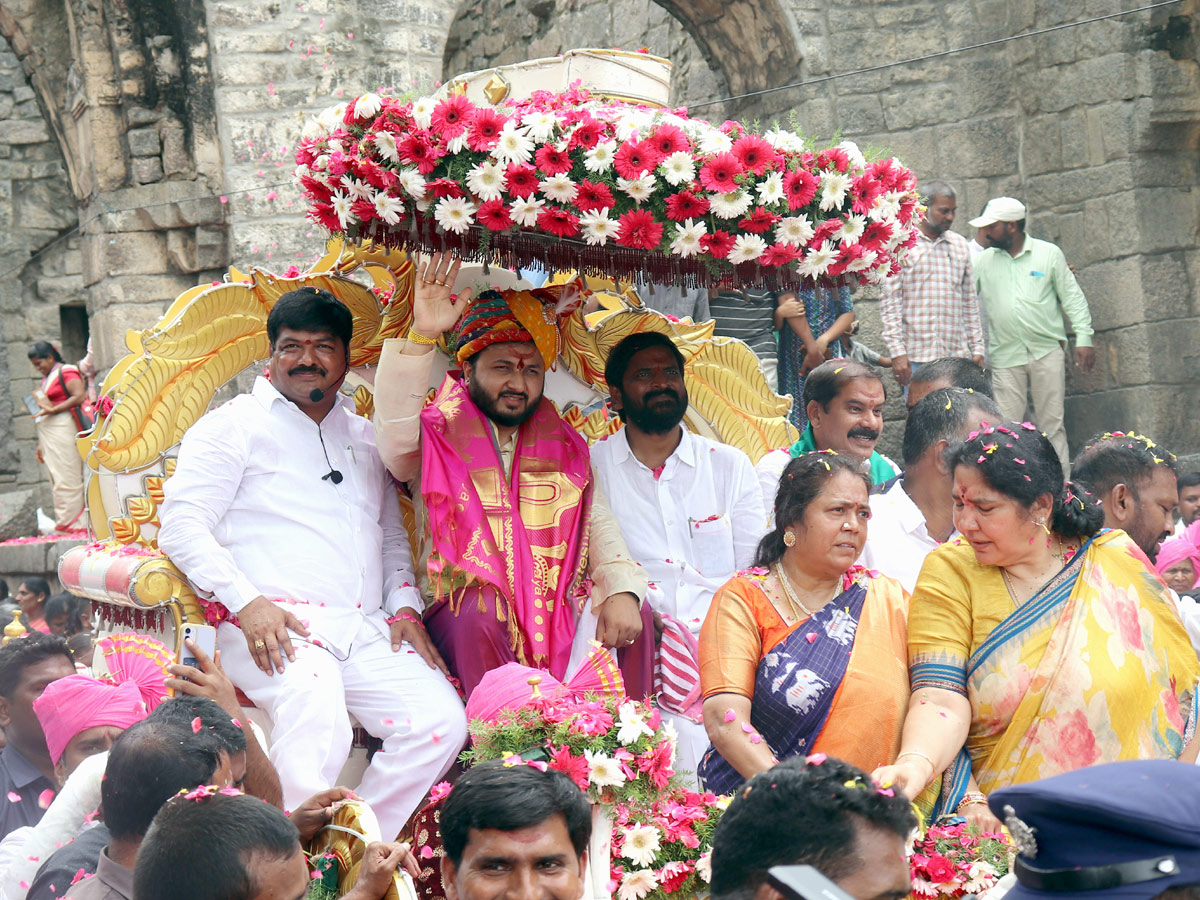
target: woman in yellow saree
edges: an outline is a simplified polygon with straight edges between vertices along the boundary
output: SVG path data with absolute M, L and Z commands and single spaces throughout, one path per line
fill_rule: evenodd
M 911 601 L 908 635 L 912 695 L 896 764 L 875 772 L 914 798 L 942 774 L 942 788 L 935 815 L 959 812 L 986 821 L 985 795 L 995 789 L 1117 759 L 1179 758 L 1191 742 L 1196 722 L 1200 665 L 1165 587 L 1135 544 L 1121 531 L 1101 530 L 1104 515 L 1090 495 L 1063 481 L 1061 466 L 1048 440 L 1029 423 L 1012 423 L 976 432 L 953 454 L 955 524 L 962 536 L 931 553 L 922 569 Z

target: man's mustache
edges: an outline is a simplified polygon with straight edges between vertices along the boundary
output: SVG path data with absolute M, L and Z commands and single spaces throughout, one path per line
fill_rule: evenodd
M 646 395 L 643 401 L 646 405 L 657 398 L 669 398 L 678 403 L 682 403 L 682 398 L 679 393 L 671 389 L 664 389 Z
M 848 433 L 848 438 L 860 438 L 874 441 L 879 439 L 880 431 L 865 428 L 855 428 Z
M 288 371 L 288 376 L 294 376 L 300 374 L 316 374 L 324 377 L 328 373 L 323 368 L 316 366 L 297 366 Z

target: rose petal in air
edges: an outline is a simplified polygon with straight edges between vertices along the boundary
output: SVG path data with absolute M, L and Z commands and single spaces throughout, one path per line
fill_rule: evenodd
M 818 636 L 816 632 L 811 632 L 806 634 L 806 638 L 807 642 L 811 644 L 815 641 Z
M 733 722 L 736 718 L 736 714 L 732 708 L 727 708 L 727 709 L 724 715 L 724 721 L 729 722 Z M 19 801 L 19 796 L 10 793 L 9 797 L 15 802 Z
M 753 726 L 748 723 L 742 723 L 741 728 L 745 733 L 750 734 L 754 732 Z
M 194 733 L 199 733 L 203 727 L 201 719 L 199 717 L 195 717 L 191 723 L 191 727 Z
M 21 802 L 21 797 L 17 792 L 10 791 L 7 795 L 8 802 L 16 803 Z
M 427 860 L 434 858 L 434 852 L 432 848 L 428 846 L 422 846 L 419 852 L 420 857 Z
M 37 800 L 38 806 L 43 809 L 47 809 L 51 804 L 55 798 L 56 792 L 50 789 L 45 789 L 39 796 Z

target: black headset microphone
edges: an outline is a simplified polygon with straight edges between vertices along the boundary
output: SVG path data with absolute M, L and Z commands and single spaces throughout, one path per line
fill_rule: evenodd
M 331 470 L 320 479 L 331 481 L 333 485 L 338 485 L 343 481 L 344 477 L 342 473 L 333 467 L 324 444 L 322 431 L 318 423 L 318 433 L 327 464 Z M 310 393 L 309 397 L 311 402 L 318 403 L 322 401 L 325 395 L 325 391 L 315 387 Z

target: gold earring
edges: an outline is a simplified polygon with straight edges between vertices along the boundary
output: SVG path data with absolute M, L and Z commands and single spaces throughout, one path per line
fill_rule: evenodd
M 1046 524 L 1045 520 L 1040 520 L 1037 524 L 1043 529 L 1047 536 L 1051 536 L 1051 531 Z
M 795 533 L 791 531 L 786 531 L 783 536 L 783 542 L 786 547 L 791 547 L 795 546 L 797 539 Z

